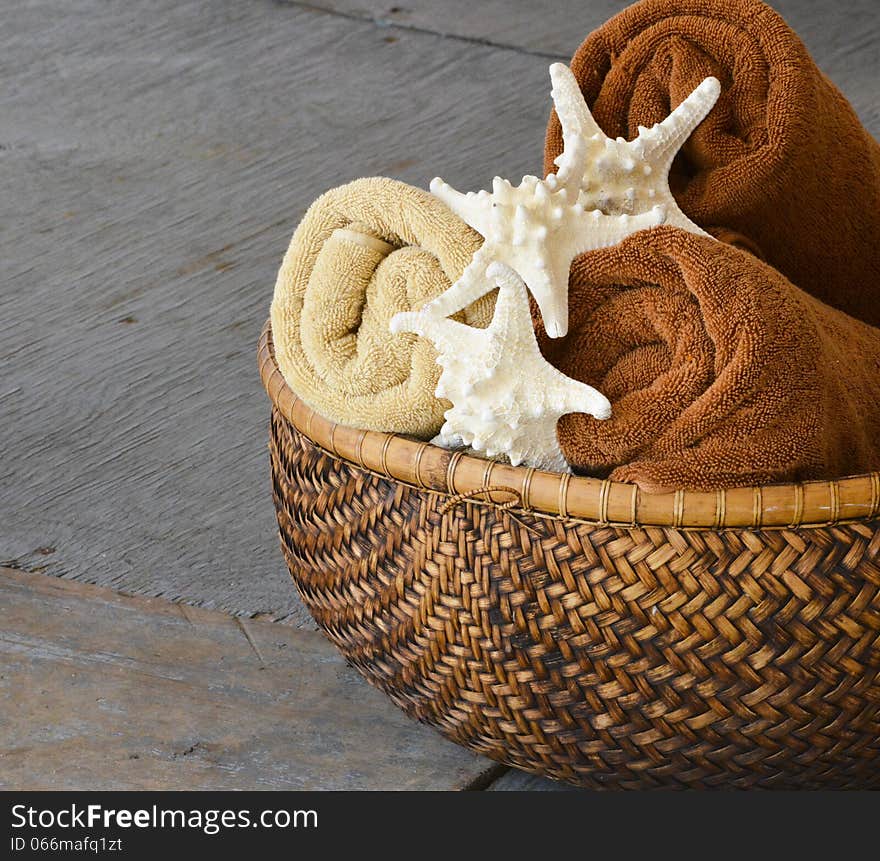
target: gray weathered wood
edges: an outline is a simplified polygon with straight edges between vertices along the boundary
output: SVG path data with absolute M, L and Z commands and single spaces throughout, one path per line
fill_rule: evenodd
M 565 783 L 511 769 L 506 772 L 487 787 L 488 791 L 581 791 L 574 787 Z
M 223 613 L 174 605 L 159 599 L 119 596 L 108 589 L 0 568 L 0 789 L 462 789 L 485 780 L 497 767 L 406 718 L 381 693 L 369 687 L 320 634 L 270 622 L 236 619 Z
M 546 111 L 546 65 L 543 59 L 413 32 L 396 33 L 362 22 L 270 2 L 75 0 L 59 4 L 7 4 L 0 33 L 0 339 L 0 563 L 191 603 L 311 625 L 289 582 L 276 537 L 266 455 L 268 404 L 258 379 L 254 352 L 282 254 L 301 214 L 320 192 L 358 176 L 384 174 L 423 184 L 437 172 L 465 189 L 487 183 L 495 171 L 514 176 L 539 168 Z
M 537 3 L 520 0 L 441 0 L 405 0 L 398 2 L 383 0 L 317 0 L 301 4 L 293 0 L 288 0 L 293 5 L 303 5 L 374 22 L 378 26 L 393 28 L 422 30 L 477 43 L 488 43 L 551 58 L 568 58 L 584 35 L 627 5 L 619 0 L 563 0 L 550 3 Z
M 71 0 L 64 3 L 5 3 L 0 41 L 0 430 L 0 560 L 24 568 L 240 613 L 311 624 L 291 588 L 277 548 L 265 453 L 267 403 L 255 375 L 254 344 L 267 311 L 276 267 L 299 216 L 319 192 L 359 175 L 385 174 L 421 184 L 438 172 L 462 189 L 483 186 L 495 172 L 515 178 L 539 167 L 548 102 L 547 56 L 568 57 L 586 32 L 624 4 L 610 0 L 557 0 L 552 4 L 496 0 L 406 0 L 397 7 L 374 0 L 317 0 L 317 4 L 289 2 Z M 874 131 L 880 131 L 880 15 L 873 0 L 845 4 L 785 0 L 778 5 Z
M 374 23 L 392 30 L 405 29 L 428 30 L 457 39 L 488 43 L 551 58 L 567 60 L 587 34 L 631 3 L 623 0 L 555 0 L 549 3 L 526 2 L 522 0 L 403 0 L 321 0 L 300 4 L 293 4 L 323 9 Z M 876 0 L 857 0 L 843 4 L 829 0 L 776 0 L 770 3 L 800 35 L 821 67 L 830 74 L 851 100 L 868 126 L 876 133 L 880 132 L 880 92 L 875 84 L 880 66 L 880 14 Z

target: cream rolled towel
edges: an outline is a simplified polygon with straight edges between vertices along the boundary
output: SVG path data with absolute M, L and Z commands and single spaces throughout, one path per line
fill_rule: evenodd
M 410 333 L 391 334 L 390 319 L 399 312 L 415 310 L 444 291 L 458 278 L 483 239 L 430 193 L 388 178 L 360 179 L 325 193 L 312 204 L 294 233 L 277 278 L 270 314 L 276 358 L 287 384 L 306 404 L 336 423 L 372 430 L 399 433 L 429 439 L 439 431 L 450 403 L 433 395 L 441 371 L 431 342 Z M 495 296 L 489 294 L 455 317 L 470 325 L 486 327 L 491 319 Z

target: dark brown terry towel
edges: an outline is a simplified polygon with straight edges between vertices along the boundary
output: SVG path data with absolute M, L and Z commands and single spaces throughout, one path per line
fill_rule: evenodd
M 635 137 L 638 124 L 649 126 L 667 116 L 707 75 L 715 75 L 723 86 L 718 103 L 689 140 L 674 164 L 670 187 L 684 212 L 705 229 L 728 228 L 743 234 L 760 248 L 765 259 L 802 289 L 864 321 L 880 326 L 880 147 L 862 126 L 848 102 L 816 66 L 802 42 L 777 13 L 757 0 L 645 0 L 629 7 L 592 33 L 575 53 L 571 66 L 598 123 L 609 136 Z M 553 160 L 562 150 L 561 128 L 554 113 L 547 129 L 544 172 L 554 171 Z
M 612 402 L 612 419 L 602 422 L 582 414 L 564 415 L 556 426 L 562 450 L 576 471 L 634 482 L 650 492 L 681 488 L 698 490 L 854 474 L 880 468 L 880 331 L 823 304 L 791 284 L 782 274 L 741 250 L 669 226 L 633 235 L 617 246 L 581 255 L 573 264 L 570 281 L 570 332 L 565 339 L 547 339 L 535 312 L 541 348 L 548 360 L 566 374 L 600 389 Z

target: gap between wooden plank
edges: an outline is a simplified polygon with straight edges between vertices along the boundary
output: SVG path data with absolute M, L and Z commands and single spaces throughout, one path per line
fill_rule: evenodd
M 240 620 L 221 612 L 176 605 L 161 599 L 121 596 L 105 588 L 0 567 L 0 714 L 0 788 L 86 790 L 185 789 L 398 789 L 469 790 L 485 788 L 507 769 L 455 745 L 405 716 L 352 670 L 322 634 L 264 621 Z
M 462 788 L 466 791 L 485 791 L 491 788 L 494 783 L 504 776 L 511 770 L 510 767 L 500 763 L 496 763 L 495 765 L 473 779 L 470 783 Z
M 279 549 L 266 449 L 269 404 L 258 380 L 254 347 L 268 311 L 278 266 L 302 211 L 322 192 L 357 176 L 386 175 L 421 186 L 437 172 L 459 187 L 476 187 L 491 178 L 484 166 L 517 177 L 539 169 L 548 102 L 543 60 L 403 30 L 390 32 L 369 23 L 291 7 L 196 0 L 158 0 L 149 7 L 84 0 L 55 11 L 29 3 L 0 44 L 16 82 L 0 95 L 0 140 L 6 145 L 0 190 L 0 266 L 9 282 L 0 328 L 4 344 L 0 375 L 16 382 L 0 390 L 9 437 L 0 484 L 0 563 L 104 586 L 311 628 L 315 625 L 296 595 Z
M 486 37 L 469 36 L 448 32 L 442 32 L 414 24 L 368 14 L 359 14 L 354 11 L 345 11 L 312 3 L 302 2 L 298 0 L 273 0 L 278 6 L 288 6 L 353 21 L 371 23 L 378 28 L 403 30 L 444 39 L 448 39 L 478 46 L 513 52 L 518 54 L 556 61 L 568 61 L 568 57 L 562 54 L 534 50 L 511 44 L 495 41 Z

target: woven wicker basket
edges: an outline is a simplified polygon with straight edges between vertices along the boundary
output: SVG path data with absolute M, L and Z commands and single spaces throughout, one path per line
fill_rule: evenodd
M 776 485 L 707 493 L 644 494 L 632 485 L 541 472 L 478 459 L 398 436 L 339 427 L 313 412 L 289 390 L 277 368 L 267 324 L 258 347 L 261 377 L 273 404 L 270 446 L 274 495 L 284 556 L 304 601 L 320 626 L 354 666 L 406 712 L 473 750 L 517 767 L 592 788 L 704 787 L 869 788 L 880 784 L 880 474 L 795 485 Z

